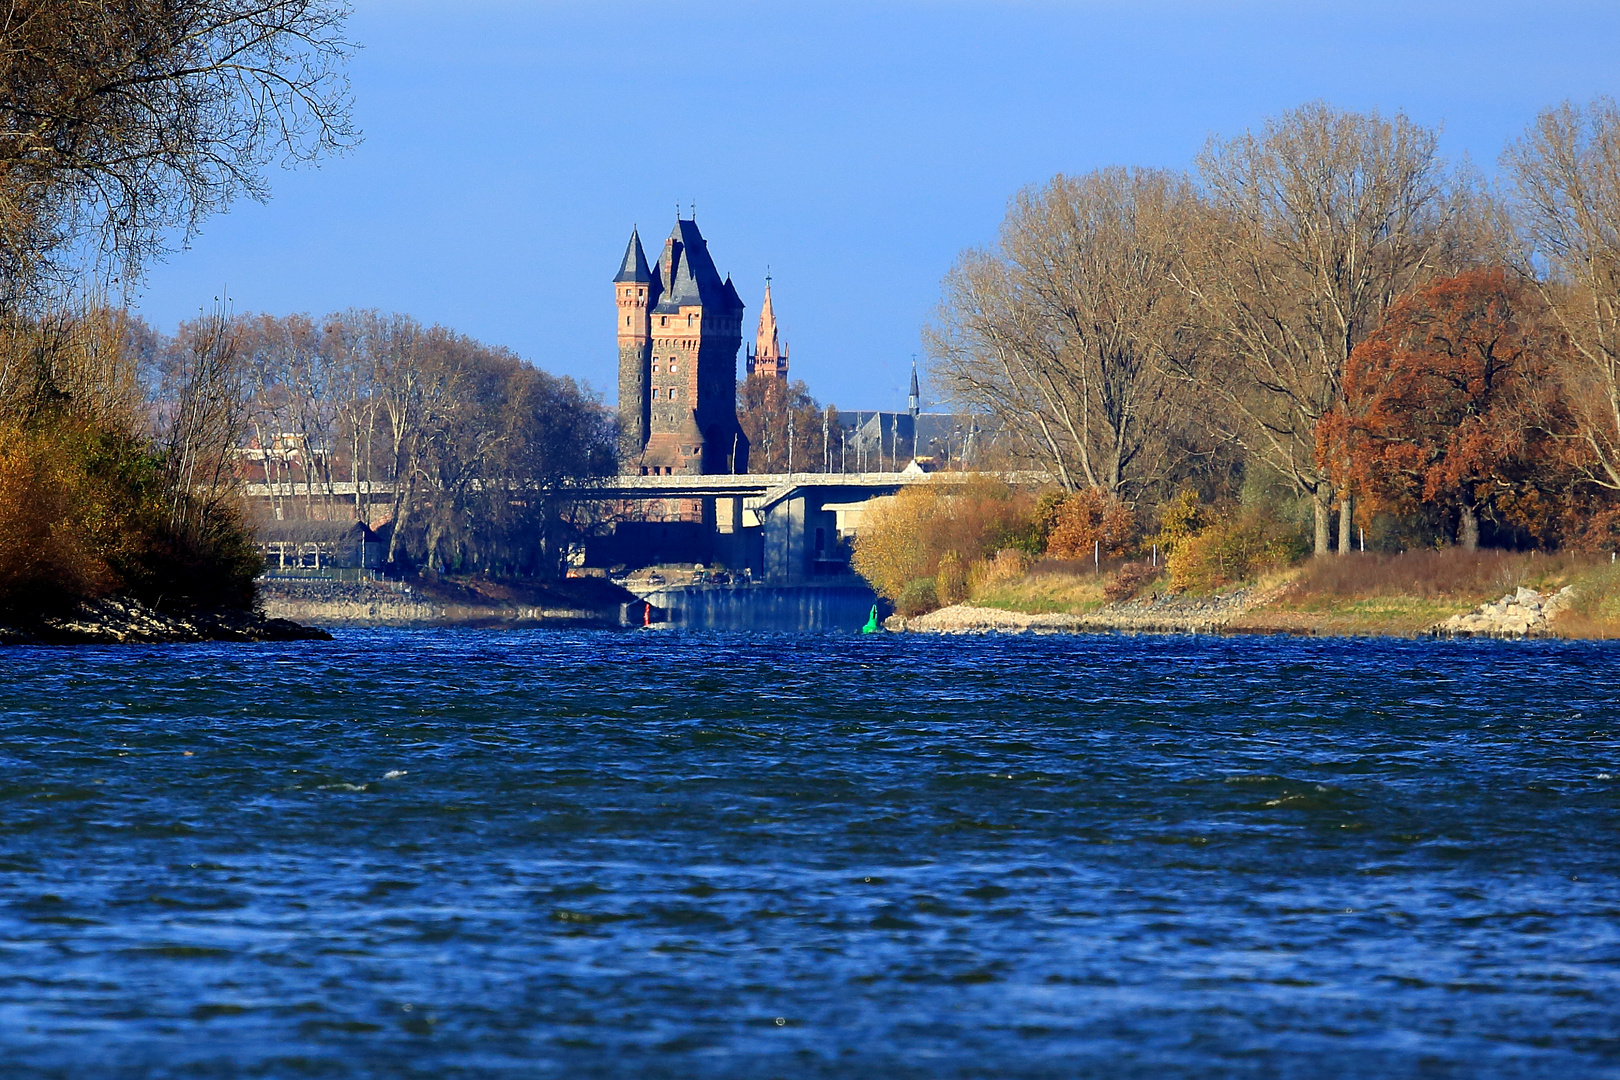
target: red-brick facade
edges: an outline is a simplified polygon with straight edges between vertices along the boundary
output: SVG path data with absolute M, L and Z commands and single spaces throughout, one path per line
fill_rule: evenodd
M 746 471 L 747 442 L 736 420 L 736 368 L 744 306 L 728 276 L 722 282 L 695 221 L 678 220 L 656 266 L 649 266 L 637 234 L 633 233 L 615 282 L 619 354 L 620 472 L 645 475 L 718 474 Z

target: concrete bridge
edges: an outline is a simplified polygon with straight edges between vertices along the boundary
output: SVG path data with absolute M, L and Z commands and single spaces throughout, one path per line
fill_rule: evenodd
M 550 493 L 575 499 L 626 502 L 672 501 L 701 508 L 695 518 L 619 522 L 613 534 L 586 542 L 585 564 L 602 567 L 682 562 L 718 563 L 734 569 L 748 568 L 757 579 L 776 586 L 825 582 L 847 574 L 851 538 L 861 526 L 870 501 L 914 484 L 957 485 L 983 474 L 954 472 L 927 473 L 914 468 L 905 471 L 853 474 L 826 473 L 617 476 L 585 479 L 553 489 Z M 356 502 L 357 484 L 342 481 L 312 492 L 302 483 L 246 484 L 246 495 L 256 500 L 317 498 Z M 377 503 L 392 502 L 393 484 L 361 482 L 357 501 Z M 1050 478 L 1040 473 L 1000 473 L 991 474 L 1017 485 L 1046 483 Z

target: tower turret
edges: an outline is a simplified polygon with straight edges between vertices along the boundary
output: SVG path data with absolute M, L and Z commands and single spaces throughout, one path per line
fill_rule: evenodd
M 651 349 L 650 310 L 658 301 L 660 289 L 657 275 L 649 268 L 637 229 L 633 230 L 619 270 L 614 279 L 618 320 L 620 449 L 621 469 L 628 471 L 634 468 L 642 454 L 649 435 L 650 421 L 649 383 Z

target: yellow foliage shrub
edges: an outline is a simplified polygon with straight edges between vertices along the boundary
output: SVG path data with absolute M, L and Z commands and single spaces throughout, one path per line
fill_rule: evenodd
M 970 568 L 1029 527 L 1030 499 L 1002 482 L 991 478 L 977 478 L 962 484 L 929 483 L 910 486 L 874 507 L 854 545 L 853 566 L 883 597 L 898 603 L 904 591 L 909 593 L 908 605 L 924 609 L 966 597 Z
M 1181 591 L 1206 592 L 1253 578 L 1262 572 L 1292 564 L 1308 551 L 1302 536 L 1293 528 L 1256 513 L 1249 512 L 1216 519 L 1197 531 L 1178 538 L 1166 562 L 1172 588 Z

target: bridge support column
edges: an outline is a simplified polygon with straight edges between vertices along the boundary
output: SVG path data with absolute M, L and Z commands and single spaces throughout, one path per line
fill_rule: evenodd
M 742 497 L 721 497 L 714 500 L 715 508 L 715 527 L 719 533 L 726 534 L 740 532 L 742 528 Z
M 767 583 L 787 585 L 802 583 L 808 576 L 808 564 L 806 547 L 806 522 L 807 498 L 801 493 L 782 499 L 770 507 L 764 519 L 764 575 Z

